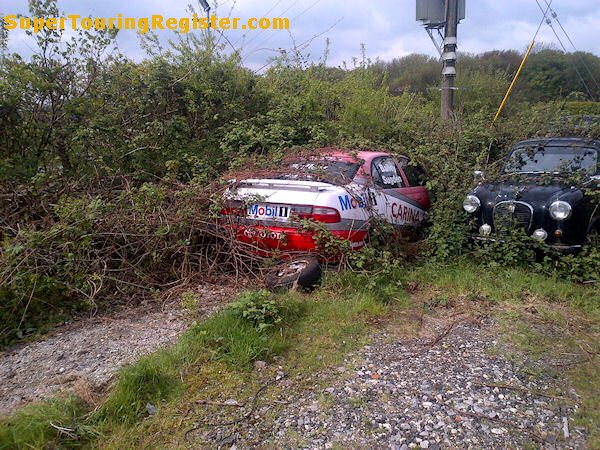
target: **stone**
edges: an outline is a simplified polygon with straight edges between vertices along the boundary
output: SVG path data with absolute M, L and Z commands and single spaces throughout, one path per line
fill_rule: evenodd
M 258 360 L 254 362 L 254 368 L 257 370 L 262 370 L 266 369 L 267 365 L 267 362 Z

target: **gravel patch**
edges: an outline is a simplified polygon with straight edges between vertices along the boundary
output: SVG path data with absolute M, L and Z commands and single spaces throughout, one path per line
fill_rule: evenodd
M 375 336 L 370 344 L 347 358 L 344 365 L 332 370 L 333 379 L 325 389 L 285 399 L 292 402 L 278 413 L 270 430 L 258 436 L 252 424 L 248 424 L 249 429 L 238 434 L 237 448 L 252 447 L 259 443 L 267 446 L 301 448 L 389 448 L 397 450 L 455 448 L 521 448 L 530 445 L 534 448 L 585 448 L 584 430 L 573 425 L 573 414 L 577 407 L 577 398 L 575 393 L 561 386 L 560 380 L 549 375 L 551 371 L 523 359 L 522 355 L 506 356 L 506 352 L 498 352 L 497 329 L 491 321 L 443 326 L 426 316 L 423 329 L 437 329 L 435 338 L 430 336 L 409 340 L 383 332 Z
M 86 319 L 58 328 L 43 340 L 15 347 L 0 354 L 0 415 L 9 414 L 17 408 L 29 402 L 49 397 L 57 392 L 74 390 L 79 394 L 93 401 L 93 393 L 102 390 L 119 368 L 138 359 L 142 356 L 173 343 L 189 324 L 189 319 L 182 311 L 178 302 L 171 302 L 160 308 L 156 304 L 143 305 L 113 314 Z M 221 286 L 198 286 L 195 290 L 201 299 L 199 317 L 205 317 L 217 311 L 233 297 L 235 289 Z

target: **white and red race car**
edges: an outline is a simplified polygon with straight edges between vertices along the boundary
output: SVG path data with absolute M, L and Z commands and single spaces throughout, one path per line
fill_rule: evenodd
M 332 235 L 349 241 L 351 248 L 358 249 L 366 245 L 369 228 L 376 217 L 399 227 L 413 227 L 423 225 L 431 202 L 422 178 L 422 172 L 417 166 L 409 165 L 407 157 L 397 157 L 385 152 L 365 151 L 355 152 L 329 148 L 318 150 L 309 157 L 303 157 L 286 162 L 279 172 L 265 177 L 237 180 L 225 193 L 225 205 L 221 212 L 229 227 L 234 230 L 237 241 L 249 244 L 252 248 L 288 255 L 296 253 L 319 253 L 319 249 L 316 241 L 316 231 L 306 227 L 306 220 L 313 221 L 329 231 Z

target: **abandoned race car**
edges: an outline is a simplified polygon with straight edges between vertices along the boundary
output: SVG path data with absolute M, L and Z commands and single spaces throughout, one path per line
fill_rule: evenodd
M 467 195 L 463 204 L 464 210 L 471 215 L 475 234 L 478 240 L 496 239 L 507 230 L 520 229 L 537 241 L 542 242 L 562 253 L 574 253 L 581 249 L 590 235 L 600 233 L 600 176 L 599 167 L 600 141 L 580 138 L 546 138 L 523 141 L 517 144 L 509 151 L 499 178 L 493 181 L 481 181 L 474 191 Z M 483 172 L 476 172 L 477 176 L 484 178 Z
M 221 212 L 227 227 L 233 231 L 237 240 L 258 251 L 283 257 L 286 262 L 266 280 L 271 287 L 288 286 L 294 281 L 303 286 L 310 285 L 321 275 L 317 257 L 324 257 L 317 241 L 318 229 L 327 231 L 334 237 L 348 242 L 351 249 L 359 249 L 367 244 L 369 228 L 377 217 L 400 228 L 419 227 L 424 223 L 430 202 L 420 168 L 410 164 L 407 157 L 396 157 L 386 152 L 364 151 L 356 152 L 334 149 L 320 149 L 309 156 L 297 157 L 287 161 L 274 173 L 258 177 L 235 180 L 225 195 L 225 205 Z

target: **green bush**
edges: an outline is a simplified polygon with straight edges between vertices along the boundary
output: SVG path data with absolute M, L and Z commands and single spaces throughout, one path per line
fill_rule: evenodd
M 249 291 L 240 295 L 235 303 L 231 304 L 231 309 L 240 317 L 249 321 L 260 333 L 270 328 L 279 326 L 283 320 L 281 312 L 281 306 L 274 300 L 272 295 L 267 290 L 263 290 L 256 292 Z

